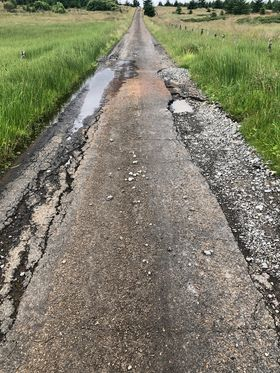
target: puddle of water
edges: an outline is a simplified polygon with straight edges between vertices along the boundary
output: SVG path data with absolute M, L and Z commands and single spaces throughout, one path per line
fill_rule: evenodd
M 83 126 L 83 121 L 88 117 L 94 114 L 96 110 L 100 105 L 105 90 L 114 77 L 114 71 L 109 68 L 105 68 L 105 69 L 98 71 L 91 77 L 86 81 L 83 87 L 86 89 L 86 94 L 79 114 L 75 120 L 72 130 L 73 134 L 75 132 Z
M 184 100 L 177 100 L 173 102 L 171 106 L 171 109 L 173 113 L 193 113 L 193 109 L 191 105 L 190 105 Z

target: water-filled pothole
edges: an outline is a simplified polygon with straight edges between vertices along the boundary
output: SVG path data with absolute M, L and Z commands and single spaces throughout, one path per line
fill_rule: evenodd
M 75 132 L 80 129 L 83 125 L 84 120 L 88 117 L 94 114 L 94 113 L 99 107 L 101 103 L 102 98 L 106 89 L 114 77 L 114 71 L 110 68 L 105 68 L 97 72 L 85 82 L 83 87 L 86 91 L 86 94 L 78 115 L 74 122 L 73 129 L 72 127 L 72 132 Z
M 177 114 L 184 113 L 193 113 L 193 109 L 191 105 L 189 104 L 184 100 L 176 100 L 171 104 L 170 109 L 172 112 Z

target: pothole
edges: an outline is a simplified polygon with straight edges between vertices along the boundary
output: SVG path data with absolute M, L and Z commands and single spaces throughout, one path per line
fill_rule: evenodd
M 170 108 L 171 112 L 176 113 L 174 114 L 189 113 L 193 113 L 194 111 L 193 107 L 187 102 L 184 100 L 176 100 L 171 104 Z

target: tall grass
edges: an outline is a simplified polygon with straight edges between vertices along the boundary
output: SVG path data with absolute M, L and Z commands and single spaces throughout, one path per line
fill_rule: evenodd
M 264 36 L 257 39 L 253 37 L 255 30 L 248 25 L 246 29 L 242 27 L 243 33 L 228 29 L 225 20 L 225 38 L 220 37 L 223 29 L 220 25 L 216 38 L 213 26 L 210 32 L 204 31 L 202 36 L 199 29 L 192 30 L 192 26 L 188 26 L 188 30 L 181 30 L 170 26 L 160 18 L 152 20 L 147 20 L 146 23 L 156 38 L 166 49 L 171 56 L 180 66 L 188 68 L 193 78 L 208 95 L 212 99 L 221 103 L 226 110 L 242 123 L 242 132 L 246 138 L 275 170 L 280 173 L 280 45 L 279 41 L 280 29 L 274 33 L 272 52 L 268 53 L 267 40 Z M 263 30 L 263 36 L 267 30 Z
M 14 156 L 17 151 L 22 149 L 39 132 L 43 119 L 54 111 L 63 100 L 84 77 L 95 68 L 98 56 L 106 54 L 122 35 L 127 28 L 131 19 L 132 12 L 121 15 L 103 17 L 97 16 L 74 17 L 70 14 L 60 19 L 59 15 L 51 16 L 32 15 L 28 17 L 23 15 L 2 16 L 0 27 L 0 137 L 0 166 L 5 166 Z M 26 51 L 26 59 L 20 59 L 20 50 Z

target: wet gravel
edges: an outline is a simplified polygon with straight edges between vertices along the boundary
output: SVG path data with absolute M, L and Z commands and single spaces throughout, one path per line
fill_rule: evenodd
M 159 75 L 163 78 L 173 97 L 170 105 L 178 135 L 188 149 L 195 164 L 199 166 L 211 189 L 216 196 L 225 214 L 241 250 L 248 264 L 248 269 L 252 279 L 263 295 L 269 308 L 273 315 L 277 328 L 279 324 L 280 276 L 280 190 L 280 178 L 272 171 L 268 167 L 257 154 L 255 150 L 246 143 L 240 131 L 240 124 L 234 121 L 225 114 L 218 105 L 208 103 L 203 95 L 189 78 L 187 70 L 172 67 L 159 72 Z M 177 112 L 172 109 L 174 101 L 184 99 L 192 108 L 194 112 Z

